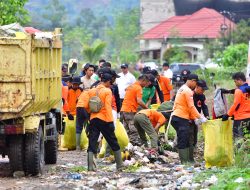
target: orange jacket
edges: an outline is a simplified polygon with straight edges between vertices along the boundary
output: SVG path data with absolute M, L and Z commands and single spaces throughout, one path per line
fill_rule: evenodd
M 112 107 L 112 94 L 111 89 L 107 88 L 102 84 L 101 84 L 94 88 L 89 90 L 89 98 L 96 95 L 96 91 L 99 90 L 99 96 L 103 104 L 102 108 L 101 109 L 98 113 L 91 113 L 90 117 L 90 121 L 91 120 L 95 118 L 98 118 L 106 122 L 113 122 Z
M 200 115 L 196 108 L 194 104 L 193 96 L 193 92 L 185 83 L 178 91 L 176 96 L 173 109 L 174 109 L 173 114 L 173 115 L 189 120 L 193 120 L 197 118 L 200 118 Z
M 117 108 L 115 96 L 112 94 L 112 109 L 116 111 L 117 111 Z
M 78 107 L 85 108 L 88 113 L 90 113 L 89 108 L 89 93 L 88 91 L 90 90 L 84 90 L 80 95 L 78 98 L 77 104 L 76 107 Z
M 169 101 L 170 99 L 170 92 L 173 88 L 171 84 L 171 80 L 169 78 L 162 76 L 160 76 L 159 83 L 163 93 L 164 97 L 164 101 Z
M 233 104 L 229 110 L 228 113 L 229 116 L 233 116 L 234 114 L 234 119 L 237 120 L 245 119 L 250 118 L 250 94 L 248 93 L 243 93 L 242 90 L 238 89 L 236 89 L 234 95 L 234 100 Z
M 68 102 L 69 110 L 70 114 L 75 115 L 76 115 L 76 107 L 78 98 L 80 95 L 82 91 L 82 90 L 78 88 L 79 89 L 73 90 L 75 89 L 70 88 L 68 92 Z
M 137 98 L 143 99 L 142 98 L 142 88 L 139 82 L 135 82 L 135 83 L 131 85 L 126 88 L 125 96 L 123 101 L 121 111 L 126 112 L 137 112 L 138 105 Z
M 63 112 L 65 115 L 68 110 L 69 112 L 68 97 L 68 86 L 64 83 L 62 83 L 62 92 L 63 106 Z
M 166 122 L 166 118 L 164 117 L 162 113 L 158 112 L 155 110 L 147 109 L 145 109 L 140 111 L 137 113 L 141 113 L 146 115 L 149 119 L 153 126 L 154 127 L 158 124 L 156 123 L 160 123 L 160 125 L 162 125 Z

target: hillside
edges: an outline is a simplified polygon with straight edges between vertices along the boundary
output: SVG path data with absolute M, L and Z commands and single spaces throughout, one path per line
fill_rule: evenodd
M 47 8 L 53 1 L 58 2 L 55 4 L 61 5 L 66 8 L 65 9 L 66 17 L 70 18 L 70 23 L 74 23 L 77 17 L 81 11 L 88 8 L 92 10 L 96 17 L 99 17 L 106 16 L 111 22 L 113 17 L 117 12 L 129 10 L 134 8 L 138 8 L 139 10 L 139 5 L 140 1 L 138 0 L 83 0 L 30 0 L 25 6 L 29 11 L 32 18 L 32 25 L 39 27 L 46 25 L 46 19 L 42 18 L 44 17 L 42 16 L 47 14 Z

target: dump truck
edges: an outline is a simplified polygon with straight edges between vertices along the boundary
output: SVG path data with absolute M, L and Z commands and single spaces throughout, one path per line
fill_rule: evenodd
M 57 161 L 58 132 L 62 129 L 61 105 L 62 95 L 61 97 L 62 87 L 61 74 L 62 52 L 62 43 L 60 37 L 60 28 L 51 33 L 54 37 L 50 38 L 44 37 L 36 38 L 35 34 L 22 34 L 20 38 L 16 37 L 0 37 L 0 130 L 0 153 L 3 157 L 8 156 L 10 163 L 11 171 L 24 171 L 26 175 L 36 175 L 43 172 L 44 164 L 55 164 Z

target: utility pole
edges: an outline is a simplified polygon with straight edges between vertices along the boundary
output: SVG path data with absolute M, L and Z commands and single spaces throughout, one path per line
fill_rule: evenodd
M 227 14 L 231 22 L 232 21 L 234 21 L 234 13 L 229 12 L 231 11 L 224 11 L 226 10 L 219 12 L 223 15 L 224 19 L 223 20 L 223 24 L 221 24 L 221 30 L 223 34 L 223 37 L 224 45 L 228 45 L 228 44 L 225 43 L 226 37 L 226 32 L 228 28 L 228 26 L 226 22 L 226 16 Z M 230 45 L 234 44 L 233 43 L 232 28 L 232 23 L 230 22 L 229 25 L 229 33 L 228 31 L 229 39 L 229 45 Z
M 250 85 L 250 42 L 249 40 L 248 54 L 248 62 L 247 67 L 246 78 L 249 85 Z

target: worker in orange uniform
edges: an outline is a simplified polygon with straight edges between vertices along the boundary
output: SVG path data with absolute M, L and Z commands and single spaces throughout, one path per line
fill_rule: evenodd
M 172 83 L 171 85 L 171 80 L 168 78 L 160 75 L 157 70 L 152 70 L 151 73 L 152 74 L 156 77 L 157 80 L 160 85 L 160 87 L 162 91 L 164 97 L 164 101 L 170 101 L 171 97 L 172 99 L 171 95 L 171 92 L 173 88 Z
M 81 135 L 83 128 L 84 124 L 88 122 L 90 116 L 89 105 L 89 95 L 88 90 L 84 90 L 79 97 L 77 102 L 76 109 L 76 150 L 81 150 L 80 145 L 81 139 Z
M 101 82 L 97 87 L 89 90 L 89 98 L 93 97 L 91 96 L 96 96 L 97 91 L 98 91 L 98 95 L 101 100 L 102 104 L 102 107 L 100 111 L 96 113 L 91 113 L 90 118 L 89 137 L 88 135 L 89 140 L 88 153 L 88 171 L 93 171 L 95 170 L 94 165 L 94 154 L 97 154 L 97 143 L 100 133 L 101 132 L 113 151 L 115 158 L 116 166 L 117 170 L 120 170 L 123 166 L 121 155 L 120 147 L 114 132 L 115 127 L 114 127 L 111 101 L 112 103 L 112 93 L 110 87 L 111 89 L 113 79 L 112 75 L 106 73 L 102 75 Z
M 82 91 L 82 90 L 79 86 L 81 83 L 80 77 L 73 77 L 72 82 L 71 81 L 72 85 L 69 89 L 68 92 L 68 102 L 69 110 L 68 119 L 70 120 L 74 120 L 74 116 L 76 115 L 76 107 L 78 99 L 78 98 L 80 95 Z
M 143 75 L 138 78 L 138 81 L 131 85 L 126 88 L 125 95 L 122 105 L 120 116 L 129 137 L 130 141 L 132 145 L 138 145 L 142 144 L 138 141 L 138 134 L 136 129 L 134 125 L 134 117 L 136 113 L 139 106 L 140 105 L 143 109 L 147 109 L 148 108 L 145 104 L 142 99 L 142 88 L 145 87 L 149 86 L 151 84 L 147 75 Z
M 166 117 L 168 116 L 165 117 L 164 113 L 158 112 L 155 110 L 147 109 L 145 109 L 140 111 L 135 115 L 134 120 L 134 124 L 142 141 L 146 148 L 147 147 L 148 147 L 147 139 L 146 137 L 146 133 L 149 137 L 151 142 L 151 147 L 156 153 L 158 146 L 158 136 L 157 134 L 160 127 L 166 122 Z
M 190 133 L 189 135 L 190 127 L 190 123 L 193 119 L 197 125 L 198 124 L 208 121 L 207 120 L 207 119 L 198 112 L 194 104 L 193 95 L 193 91 L 197 85 L 198 77 L 196 74 L 190 74 L 187 78 L 187 80 L 185 84 L 181 86 L 177 93 L 174 104 L 171 123 L 175 130 L 176 130 L 178 139 L 177 141 L 177 145 L 179 153 L 179 156 L 181 163 L 192 162 L 193 148 L 191 144 L 190 143 Z
M 234 137 L 242 137 L 246 134 L 250 134 L 250 87 L 246 82 L 246 78 L 243 72 L 238 72 L 234 74 L 233 74 L 232 78 L 234 81 L 237 88 L 235 89 L 234 96 L 234 100 L 233 104 L 229 110 L 227 114 L 222 116 L 222 121 L 224 121 L 228 120 L 229 115 L 230 117 L 234 116 L 234 123 L 233 127 Z

